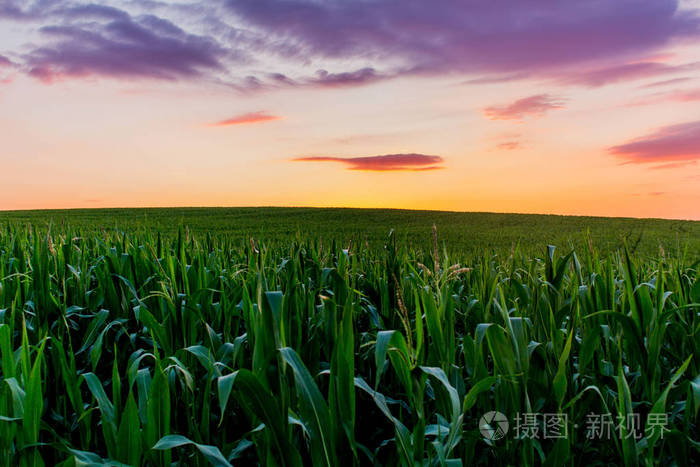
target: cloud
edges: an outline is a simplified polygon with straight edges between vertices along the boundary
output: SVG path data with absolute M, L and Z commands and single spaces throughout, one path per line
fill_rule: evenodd
M 105 5 L 91 4 L 86 4 L 84 5 L 68 5 L 60 8 L 54 11 L 53 15 L 71 18 L 94 19 L 118 20 L 129 21 L 131 16 L 126 12 L 117 8 Z
M 518 141 L 506 141 L 508 142 L 504 142 L 497 145 L 497 148 L 503 150 L 515 150 L 520 148 L 522 144 Z
M 666 100 L 670 100 L 678 102 L 691 102 L 700 101 L 700 89 L 694 89 L 690 90 L 682 90 L 665 94 L 664 96 Z
M 697 160 L 691 160 L 687 161 L 675 162 L 657 165 L 650 167 L 653 169 L 674 169 L 689 166 L 691 165 L 694 166 L 697 164 Z
M 697 89 L 678 90 L 670 92 L 658 93 L 649 96 L 634 100 L 627 104 L 627 106 L 640 106 L 657 104 L 667 102 L 674 102 L 683 103 L 700 101 L 700 89 L 696 88 Z
M 635 80 L 667 74 L 691 71 L 698 68 L 699 63 L 694 63 L 674 66 L 659 62 L 638 62 L 601 68 L 588 71 L 579 71 L 575 73 L 569 73 L 557 80 L 561 84 L 573 84 L 591 87 L 599 87 L 608 84 L 624 81 Z
M 339 157 L 319 156 L 301 157 L 293 159 L 293 161 L 308 162 L 337 162 L 347 165 L 349 170 L 374 171 L 422 171 L 443 169 L 445 167 L 438 165 L 444 161 L 442 157 L 438 156 L 413 153 L 405 154 L 393 154 L 373 156 L 357 157 Z
M 495 84 L 514 81 L 526 79 L 530 76 L 525 73 L 512 73 L 514 74 L 502 75 L 493 75 L 470 79 L 462 83 L 463 84 L 475 85 L 482 84 Z
M 294 78 L 282 73 L 268 73 L 263 80 L 253 76 L 248 77 L 249 82 L 238 88 L 244 91 L 254 91 L 262 89 L 293 87 L 336 88 L 359 86 L 390 78 L 394 76 L 384 75 L 380 74 L 374 68 L 366 67 L 351 71 L 339 72 L 330 72 L 323 69 L 319 70 L 313 75 Z
M 94 5 L 70 7 L 60 11 L 68 20 L 60 24 L 42 26 L 39 30 L 46 40 L 45 44 L 34 49 L 25 56 L 25 67 L 29 70 L 29 74 L 46 82 L 68 77 L 82 77 L 94 75 L 121 78 L 150 78 L 172 80 L 182 78 L 194 78 L 224 69 L 222 58 L 232 55 L 211 38 L 190 34 L 172 22 L 152 15 L 143 15 L 136 17 L 116 8 Z
M 325 70 L 319 70 L 315 77 L 307 80 L 307 84 L 323 87 L 342 87 L 360 85 L 371 83 L 379 80 L 383 78 L 375 69 L 368 67 L 349 72 L 330 73 Z
M 517 100 L 511 104 L 499 106 L 491 106 L 484 109 L 484 113 L 486 117 L 492 120 L 521 120 L 527 117 L 539 117 L 551 110 L 563 108 L 563 100 L 546 94 L 539 94 Z
M 653 197 L 658 196 L 662 196 L 667 194 L 667 192 L 663 191 L 650 191 L 652 192 L 638 193 L 631 193 L 631 196 L 636 196 L 634 197 L 641 196 L 651 196 Z
M 262 123 L 282 119 L 281 116 L 272 115 L 266 112 L 258 111 L 260 112 L 254 112 L 238 115 L 212 124 L 209 126 L 219 127 L 236 125 L 249 124 Z
M 265 31 L 281 56 L 299 61 L 354 58 L 369 63 L 390 63 L 402 73 L 431 74 L 449 72 L 463 72 L 507 76 L 513 73 L 525 73 L 535 76 L 561 76 L 562 67 L 577 72 L 579 64 L 600 65 L 630 61 L 666 46 L 673 40 L 699 36 L 700 19 L 694 12 L 679 9 L 677 0 L 632 0 L 575 2 L 530 0 L 507 0 L 496 2 L 462 2 L 455 0 L 432 0 L 319 1 L 311 0 L 227 0 L 228 9 L 252 27 Z
M 673 84 L 677 84 L 689 81 L 694 78 L 688 77 L 679 77 L 681 78 L 676 78 L 665 80 L 653 82 L 640 87 L 646 88 L 650 88 L 661 87 Z
M 11 0 L 4 0 L 0 5 L 0 18 L 15 20 L 20 20 L 24 19 L 28 16 L 28 12 L 15 1 Z
M 620 145 L 608 148 L 609 153 L 618 157 L 629 163 L 639 163 L 643 164 L 656 163 L 665 163 L 666 168 L 675 168 L 668 163 L 675 163 L 700 160 L 700 121 L 691 122 L 663 127 L 651 134 Z M 661 169 L 664 166 L 656 166 Z
M 246 92 L 289 86 L 335 87 L 364 85 L 405 75 L 466 75 L 469 83 L 480 84 L 539 78 L 575 86 L 598 86 L 615 82 L 671 73 L 679 67 L 654 60 L 639 61 L 682 41 L 700 38 L 700 16 L 688 7 L 680 8 L 678 0 L 593 0 L 582 2 L 551 0 L 503 0 L 499 2 L 446 0 L 239 0 L 172 2 L 148 1 L 77 2 L 68 0 L 0 0 L 0 17 L 26 26 L 28 42 L 14 51 L 13 57 L 29 47 L 20 66 L 27 72 L 46 81 L 91 75 L 125 79 L 207 79 Z M 325 70 L 314 75 L 294 74 L 309 70 Z M 36 39 L 36 30 L 43 33 Z
M 0 54 L 0 71 L 3 71 L 0 74 L 0 84 L 8 84 L 12 82 L 15 74 L 12 70 L 15 68 L 15 64 L 11 60 L 4 56 Z

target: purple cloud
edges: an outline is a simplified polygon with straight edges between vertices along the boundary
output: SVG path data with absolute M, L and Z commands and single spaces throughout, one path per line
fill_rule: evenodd
M 658 168 L 673 168 L 678 166 L 668 165 L 672 163 L 694 161 L 700 159 L 700 121 L 686 123 L 663 127 L 651 134 L 620 145 L 614 146 L 608 149 L 609 153 L 619 157 L 629 163 L 665 163 L 666 167 L 660 166 Z
M 268 73 L 262 79 L 255 76 L 249 76 L 239 83 L 232 84 L 233 87 L 243 92 L 252 92 L 271 89 L 298 87 L 325 88 L 341 88 L 346 87 L 359 86 L 395 77 L 391 75 L 380 74 L 373 68 L 366 67 L 352 71 L 332 73 L 322 69 L 310 76 L 303 76 L 294 78 L 282 73 Z
M 0 67 L 6 67 L 11 66 L 14 64 L 9 59 L 2 55 L 0 55 Z
M 12 0 L 4 0 L 0 5 L 0 18 L 3 18 L 15 20 L 19 20 L 24 19 L 28 14 L 26 10 Z
M 66 6 L 55 11 L 53 14 L 60 17 L 90 19 L 119 20 L 126 21 L 130 21 L 130 15 L 126 12 L 117 8 L 105 5 L 91 4 L 87 4 L 85 5 L 72 5 Z
M 290 86 L 338 87 L 363 85 L 404 75 L 469 75 L 468 83 L 482 84 L 527 79 L 547 79 L 560 84 L 597 86 L 623 80 L 644 78 L 684 70 L 683 66 L 641 61 L 677 41 L 700 37 L 700 18 L 694 10 L 679 8 L 678 0 L 592 0 L 578 3 L 558 0 L 504 0 L 500 1 L 420 0 L 225 0 L 221 2 L 114 2 L 112 6 L 63 0 L 1 0 L 0 18 L 30 24 L 44 34 L 38 44 L 27 44 L 31 49 L 19 65 L 26 71 L 45 80 L 92 75 L 122 78 L 197 79 L 204 77 L 246 92 Z M 299 69 L 324 69 L 316 75 L 292 75 L 288 69 Z M 135 13 L 153 10 L 164 18 Z M 241 70 L 240 64 L 255 65 Z
M 486 117 L 492 120 L 521 120 L 527 117 L 539 117 L 551 110 L 563 108 L 563 100 L 546 94 L 539 94 L 517 100 L 511 104 L 498 106 L 491 106 L 484 109 L 484 113 Z
M 363 68 L 358 70 L 350 72 L 330 73 L 325 70 L 319 70 L 314 78 L 307 80 L 307 84 L 323 87 L 339 87 L 352 86 L 366 84 L 377 81 L 384 78 L 377 73 L 375 69 L 371 68 Z
M 679 10 L 677 0 L 635 0 L 571 2 L 548 0 L 512 0 L 497 2 L 465 2 L 454 0 L 398 0 L 323 2 L 308 0 L 229 0 L 227 5 L 239 18 L 271 34 L 273 43 L 285 45 L 279 48 L 281 55 L 301 60 L 354 57 L 376 63 L 392 60 L 400 63 L 396 70 L 413 73 L 468 72 L 503 74 L 528 72 L 540 76 L 559 75 L 562 67 L 632 59 L 665 46 L 673 39 L 699 35 L 700 19 L 692 12 Z
M 109 7 L 94 5 L 85 5 L 56 10 L 72 19 L 65 24 L 42 26 L 40 31 L 48 43 L 33 50 L 25 56 L 25 63 L 30 75 L 48 82 L 65 77 L 80 77 L 93 75 L 115 77 L 172 79 L 197 77 L 225 69 L 221 58 L 229 53 L 211 38 L 189 34 L 170 21 L 151 15 L 133 17 L 124 11 Z
M 422 171 L 443 169 L 444 167 L 437 165 L 443 162 L 443 158 L 439 156 L 411 153 L 406 154 L 394 154 L 374 156 L 356 157 L 343 157 L 321 156 L 300 157 L 293 159 L 293 161 L 304 162 L 337 162 L 347 165 L 349 170 L 372 171 Z

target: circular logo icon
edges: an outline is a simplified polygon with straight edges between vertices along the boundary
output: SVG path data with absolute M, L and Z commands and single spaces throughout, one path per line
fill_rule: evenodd
M 479 429 L 483 437 L 488 441 L 498 440 L 504 437 L 508 431 L 509 427 L 509 423 L 507 418 L 503 413 L 496 411 L 490 411 L 482 416 L 479 422 Z

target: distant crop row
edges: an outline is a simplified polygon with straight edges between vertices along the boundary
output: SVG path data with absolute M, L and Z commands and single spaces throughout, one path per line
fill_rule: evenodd
M 604 257 L 627 244 L 631 254 L 657 257 L 661 246 L 667 256 L 679 257 L 700 251 L 700 222 L 657 219 L 606 218 L 547 215 L 339 208 L 142 208 L 27 211 L 0 212 L 0 229 L 8 223 L 15 225 L 53 226 L 52 231 L 60 231 L 66 226 L 79 230 L 85 235 L 101 234 L 103 230 L 125 232 L 132 236 L 147 231 L 158 231 L 164 236 L 175 237 L 180 225 L 186 225 L 188 230 L 201 239 L 209 235 L 225 238 L 234 243 L 246 242 L 250 237 L 259 238 L 269 245 L 287 244 L 294 240 L 320 239 L 330 247 L 333 240 L 348 246 L 351 241 L 359 247 L 382 248 L 389 230 L 395 229 L 398 243 L 414 249 L 431 250 L 431 227 L 436 225 L 440 233 L 441 243 L 451 255 L 461 261 L 486 254 L 509 255 L 514 246 L 529 256 L 542 256 L 544 245 L 556 245 L 561 252 L 574 246 L 580 254 L 589 247 L 588 238 L 592 239 L 598 254 Z
M 697 257 L 642 259 L 622 249 L 601 259 L 593 247 L 576 253 L 543 246 L 539 257 L 520 254 L 516 247 L 510 256 L 481 255 L 468 264 L 453 264 L 437 238 L 427 250 L 399 245 L 390 234 L 383 246 L 321 244 L 317 239 L 237 242 L 224 235 L 189 235 L 185 229 L 166 238 L 145 229 L 135 236 L 109 231 L 84 235 L 65 226 L 52 232 L 11 225 L 0 233 L 0 466 L 73 465 L 257 465 L 282 466 L 403 465 L 407 466 L 612 464 L 621 465 L 690 465 L 700 457 L 700 280 Z M 493 410 L 506 416 L 507 427 L 491 416 L 482 417 Z

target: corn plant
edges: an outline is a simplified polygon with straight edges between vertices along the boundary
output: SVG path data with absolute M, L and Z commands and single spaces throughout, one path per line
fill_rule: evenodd
M 215 465 L 330 466 L 577 465 L 583 462 L 625 465 L 691 465 L 700 453 L 700 282 L 698 252 L 678 247 L 675 253 L 643 254 L 621 244 L 615 248 L 597 249 L 589 235 L 577 249 L 540 246 L 541 255 L 515 245 L 503 254 L 487 250 L 457 252 L 434 228 L 425 241 L 412 242 L 391 232 L 380 244 L 306 234 L 242 240 L 225 232 L 194 232 L 186 228 L 154 230 L 147 222 L 133 230 L 99 230 L 81 222 L 39 227 L 11 221 L 0 232 L 0 466 L 77 465 Z M 542 418 L 530 418 L 529 433 L 518 430 L 523 414 L 557 414 L 567 435 L 554 438 L 532 435 L 550 428 Z M 498 440 L 484 435 L 482 416 L 495 410 L 510 421 L 510 431 Z M 592 439 L 586 427 L 593 415 L 614 421 L 634 419 L 638 426 L 616 423 L 605 438 Z

